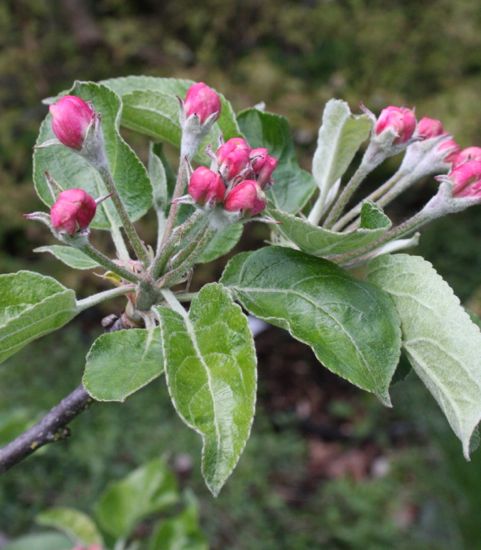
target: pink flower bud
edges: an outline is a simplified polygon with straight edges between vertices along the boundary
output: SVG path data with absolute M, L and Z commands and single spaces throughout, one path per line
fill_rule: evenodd
M 87 228 L 95 215 L 97 206 L 95 199 L 82 189 L 69 189 L 60 193 L 55 203 L 51 208 L 50 215 L 52 225 L 56 230 L 68 233 L 70 235 L 74 235 L 78 230 Z
M 481 161 L 481 147 L 472 146 L 464 149 L 458 152 L 454 160 L 455 166 L 471 160 Z
M 448 176 L 453 183 L 453 197 L 481 197 L 481 161 L 471 160 L 457 166 L 450 172 Z
M 246 141 L 242 138 L 231 138 L 217 149 L 216 155 L 219 168 L 220 171 L 225 178 L 229 180 L 240 174 L 241 171 L 248 166 L 249 160 L 250 148 Z
M 82 148 L 87 131 L 95 116 L 95 112 L 88 103 L 79 97 L 67 95 L 61 98 L 49 107 L 52 118 L 52 128 L 53 132 L 59 141 L 66 146 L 71 148 L 80 150 Z
M 445 132 L 441 121 L 431 118 L 427 117 L 423 117 L 418 123 L 416 130 L 416 135 L 424 140 L 427 139 L 440 136 L 446 133 Z
M 437 151 L 444 154 L 443 161 L 449 163 L 457 163 L 457 159 L 461 149 L 454 139 L 449 139 L 441 142 L 437 147 Z
M 396 144 L 402 144 L 407 142 L 412 136 L 416 127 L 416 120 L 413 110 L 403 107 L 389 106 L 383 109 L 375 125 L 375 132 L 377 136 L 386 130 L 392 130 L 397 136 L 393 143 Z
M 231 138 L 218 148 L 216 154 L 218 166 L 221 173 L 225 178 L 229 180 L 239 175 L 249 164 L 249 157 L 250 147 L 244 139 L 240 138 Z
M 249 215 L 253 216 L 264 210 L 266 203 L 265 195 L 255 180 L 244 180 L 232 189 L 227 195 L 225 199 L 224 206 L 227 211 L 234 212 L 238 212 L 242 211 Z
M 219 117 L 221 110 L 221 104 L 220 99 L 217 93 L 203 82 L 199 82 L 192 85 L 187 92 L 183 107 L 185 116 L 187 118 L 196 114 L 201 124 L 205 123 L 208 118 L 212 116 L 216 119 Z
M 207 202 L 217 203 L 223 200 L 225 192 L 225 187 L 222 179 L 220 175 L 205 167 L 201 166 L 196 169 L 191 175 L 188 187 L 188 192 L 197 203 L 204 204 Z
M 252 168 L 257 179 L 258 185 L 263 189 L 267 184 L 271 183 L 271 176 L 277 166 L 278 162 L 276 158 L 268 154 L 268 150 L 265 148 L 255 148 L 250 151 L 250 160 Z

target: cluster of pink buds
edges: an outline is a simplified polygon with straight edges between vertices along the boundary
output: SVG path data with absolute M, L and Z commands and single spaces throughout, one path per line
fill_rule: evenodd
M 207 204 L 211 206 L 223 203 L 225 211 L 234 212 L 240 212 L 248 216 L 258 215 L 266 207 L 266 200 L 263 189 L 272 184 L 272 175 L 277 166 L 277 159 L 270 155 L 266 148 L 251 148 L 243 138 L 231 138 L 216 150 L 211 168 L 199 167 L 191 175 L 188 188 L 189 193 L 196 203 L 203 205 Z
M 69 189 L 60 193 L 57 198 L 50 211 L 50 219 L 53 228 L 58 231 L 72 236 L 79 231 L 87 228 L 90 224 L 95 215 L 97 206 L 96 200 L 83 189 Z

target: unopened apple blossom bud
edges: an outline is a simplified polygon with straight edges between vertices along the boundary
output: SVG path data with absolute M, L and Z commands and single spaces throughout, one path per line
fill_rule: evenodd
M 454 165 L 458 165 L 471 160 L 481 161 L 481 147 L 473 146 L 460 150 L 454 158 Z
M 389 106 L 382 110 L 376 122 L 374 130 L 376 135 L 381 135 L 385 130 L 390 130 L 397 136 L 392 143 L 397 144 L 404 144 L 410 140 L 416 128 L 416 119 L 413 110 L 403 107 Z
M 276 168 L 278 163 L 276 158 L 268 154 L 268 149 L 264 148 L 255 148 L 250 151 L 250 160 L 253 171 L 261 188 L 262 188 L 271 183 L 272 174 Z
M 87 102 L 80 98 L 75 96 L 68 95 L 61 98 L 49 107 L 49 109 L 52 119 L 52 128 L 53 132 L 59 141 L 64 145 L 74 149 L 81 150 L 88 130 L 95 118 L 95 112 Z
M 87 228 L 90 224 L 95 215 L 97 204 L 94 198 L 82 189 L 69 189 L 59 194 L 56 201 L 51 208 L 50 212 L 50 216 L 52 227 L 58 231 L 73 235 L 78 231 Z
M 448 175 L 453 184 L 453 197 L 476 197 L 481 198 L 481 161 L 470 160 L 454 168 Z
M 428 117 L 422 117 L 418 123 L 416 129 L 416 137 L 420 138 L 424 140 L 443 135 L 445 133 L 441 120 L 435 119 Z
M 266 199 L 262 190 L 255 180 L 244 180 L 232 189 L 227 195 L 225 199 L 224 206 L 227 211 L 234 212 L 242 212 L 250 216 L 254 216 L 263 211 L 266 206 Z
M 225 186 L 220 175 L 205 167 L 201 166 L 196 169 L 192 174 L 189 181 L 188 191 L 192 198 L 199 204 L 212 203 L 217 203 L 223 200 L 225 192 Z
M 188 90 L 183 106 L 185 117 L 188 118 L 195 115 L 197 116 L 201 124 L 204 124 L 209 117 L 216 119 L 219 117 L 221 110 L 221 104 L 220 99 L 217 93 L 203 82 L 193 84 Z
M 460 146 L 457 143 L 454 139 L 448 139 L 441 142 L 437 147 L 437 151 L 442 154 L 444 162 L 449 163 L 457 163 L 458 156 L 461 150 Z
M 231 138 L 217 149 L 216 156 L 219 170 L 225 179 L 229 180 L 240 174 L 249 164 L 250 147 L 243 138 Z

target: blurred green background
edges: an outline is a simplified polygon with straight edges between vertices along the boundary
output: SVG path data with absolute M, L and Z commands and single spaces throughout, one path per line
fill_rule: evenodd
M 289 116 L 302 164 L 309 168 L 323 105 L 331 97 L 345 98 L 355 110 L 361 102 L 377 113 L 386 104 L 416 106 L 417 115 L 439 118 L 462 146 L 481 143 L 481 6 L 478 0 L 237 0 L 163 0 L 4 0 L 0 5 L 0 272 L 27 268 L 53 275 L 82 294 L 100 284 L 91 274 L 69 272 L 53 259 L 37 257 L 31 250 L 51 239 L 41 226 L 23 221 L 22 214 L 41 207 L 31 184 L 31 150 L 46 109 L 40 100 L 70 86 L 73 80 L 94 80 L 132 74 L 185 77 L 205 81 L 222 91 L 238 110 L 265 100 L 268 109 Z M 260 380 L 258 414 L 249 444 L 236 472 L 216 501 L 210 497 L 199 478 L 199 440 L 176 420 L 161 379 L 121 405 L 96 406 L 73 424 L 72 439 L 47 449 L 0 479 L 0 534 L 9 538 L 33 530 L 35 513 L 54 504 L 75 505 L 87 510 L 106 483 L 156 455 L 165 453 L 185 484 L 194 488 L 200 500 L 202 524 L 214 549 L 403 548 L 480 549 L 481 453 L 474 454 L 471 464 L 464 462 L 459 446 L 434 402 L 413 376 L 393 388 L 395 410 L 388 410 L 319 367 L 310 352 L 280 331 L 270 331 L 258 338 Z M 99 321 L 106 311 L 88 312 L 61 333 L 32 345 L 0 368 L 0 421 L 13 426 L 23 418 L 41 414 L 79 382 L 88 345 L 100 331 Z M 437 223 L 424 232 L 419 251 L 431 260 L 471 310 L 481 313 L 480 209 L 476 208 Z M 414 211 L 433 192 L 434 182 L 425 182 L 401 199 L 389 213 L 397 220 Z M 396 168 L 395 158 L 376 172 L 373 186 Z M 213 278 L 223 266 L 217 265 L 202 269 L 202 280 Z M 148 219 L 140 227 L 146 237 L 155 231 Z M 257 236 L 255 228 L 248 239 L 255 244 Z

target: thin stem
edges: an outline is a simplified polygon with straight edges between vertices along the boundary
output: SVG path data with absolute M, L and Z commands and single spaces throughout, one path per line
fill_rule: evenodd
M 435 218 L 431 215 L 427 214 L 425 210 L 423 209 L 415 215 L 399 225 L 388 231 L 377 240 L 366 246 L 350 252 L 329 257 L 329 260 L 333 261 L 339 264 L 343 265 L 360 256 L 362 256 L 386 243 L 387 242 L 415 231 L 428 222 Z
M 175 296 L 179 302 L 190 302 L 196 297 L 198 293 L 196 292 L 182 292 L 178 293 L 175 293 Z
M 368 200 L 375 202 L 386 193 L 404 176 L 403 172 L 397 171 L 392 177 L 366 197 L 360 201 L 357 205 L 340 218 L 333 226 L 333 230 L 338 231 L 340 230 L 353 219 L 359 215 L 361 211 L 363 203 Z M 347 230 L 357 227 L 357 223 L 348 227 Z
M 122 223 L 122 225 L 129 241 L 138 259 L 147 267 L 149 260 L 147 252 L 129 216 L 121 198 L 117 190 L 117 188 L 110 171 L 107 166 L 99 166 L 98 170 L 106 186 L 109 193 L 111 193 L 111 197 Z
M 178 212 L 179 206 L 177 199 L 181 197 L 184 191 L 185 184 L 184 181 L 184 173 L 186 166 L 186 160 L 181 157 L 176 182 L 170 208 L 159 250 L 161 251 L 164 246 L 167 242 L 174 227 L 176 218 Z
M 124 279 L 134 283 L 137 283 L 141 281 L 140 277 L 139 277 L 132 272 L 118 265 L 105 255 L 90 244 L 90 243 L 86 243 L 75 246 L 98 263 L 107 269 L 115 273 Z
M 316 226 L 318 225 L 323 213 L 324 209 L 324 197 L 320 191 L 319 194 L 308 216 L 307 221 L 312 224 Z
M 135 290 L 135 285 L 128 285 L 115 288 L 100 292 L 86 298 L 77 301 L 77 311 L 81 312 L 87 309 L 95 306 L 104 301 L 126 294 Z
M 356 171 L 332 207 L 328 215 L 324 224 L 325 228 L 331 228 L 342 213 L 354 193 L 365 178 L 371 171 L 372 167 L 361 161 L 361 164 Z

